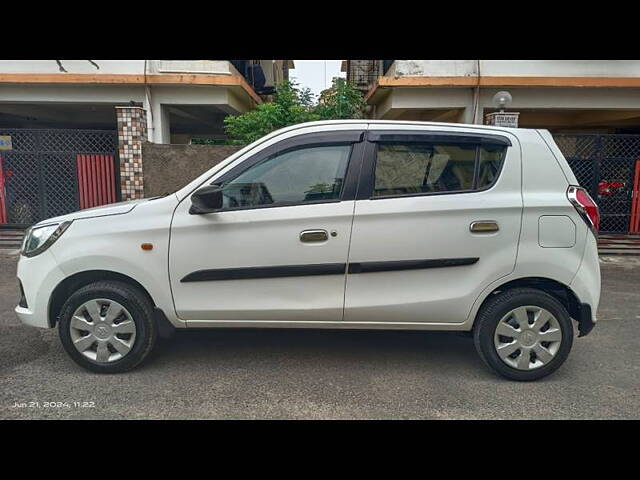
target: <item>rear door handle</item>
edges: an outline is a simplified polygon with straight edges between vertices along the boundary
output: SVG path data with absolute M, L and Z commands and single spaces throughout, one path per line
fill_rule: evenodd
M 305 230 L 300 233 L 300 241 L 305 243 L 322 242 L 328 240 L 328 232 L 325 230 Z
M 485 220 L 481 221 L 475 221 L 470 224 L 470 231 L 473 233 L 489 233 L 498 231 L 499 229 L 498 223 L 496 221 Z

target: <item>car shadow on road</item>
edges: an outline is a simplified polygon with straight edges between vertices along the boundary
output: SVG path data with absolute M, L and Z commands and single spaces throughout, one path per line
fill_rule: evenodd
M 274 361 L 289 368 L 317 367 L 343 365 L 350 366 L 363 365 L 383 367 L 423 366 L 431 370 L 446 373 L 466 371 L 475 376 L 493 376 L 486 369 L 477 355 L 470 335 L 456 332 L 339 330 L 290 329 L 209 329 L 205 330 L 177 331 L 171 339 L 160 341 L 150 368 L 163 368 L 168 364 L 181 364 L 191 366 L 207 364 L 216 365 L 224 364 L 229 365 L 252 364 Z

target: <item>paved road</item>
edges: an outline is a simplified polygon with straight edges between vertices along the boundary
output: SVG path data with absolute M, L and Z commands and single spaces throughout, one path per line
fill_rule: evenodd
M 355 419 L 420 418 L 434 419 L 499 418 L 535 418 L 539 419 L 594 418 L 603 419 L 640 418 L 640 266 L 628 267 L 613 264 L 603 265 L 603 297 L 599 312 L 600 323 L 588 337 L 576 340 L 571 355 L 563 367 L 552 376 L 535 383 L 516 383 L 501 379 L 486 369 L 477 357 L 471 340 L 454 334 L 425 332 L 370 332 L 287 330 L 233 330 L 182 332 L 159 346 L 153 359 L 142 368 L 126 374 L 106 376 L 87 373 L 74 364 L 64 353 L 55 331 L 45 331 L 20 325 L 12 311 L 19 294 L 14 279 L 16 256 L 0 255 L 0 418 L 232 418 Z M 93 408 L 44 408 L 44 402 L 96 402 Z M 40 407 L 15 407 L 16 403 L 40 402 Z

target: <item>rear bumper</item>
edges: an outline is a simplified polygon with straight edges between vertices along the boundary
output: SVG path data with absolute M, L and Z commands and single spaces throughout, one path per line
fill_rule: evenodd
M 587 336 L 595 326 L 596 322 L 593 316 L 591 306 L 583 302 L 580 306 L 580 312 L 578 322 L 579 337 Z
M 601 277 L 596 237 L 587 231 L 587 243 L 581 264 L 574 278 L 569 286 L 576 296 L 580 307 L 575 319 L 579 322 L 579 337 L 587 335 L 593 328 L 597 320 L 595 315 L 599 304 L 601 289 Z

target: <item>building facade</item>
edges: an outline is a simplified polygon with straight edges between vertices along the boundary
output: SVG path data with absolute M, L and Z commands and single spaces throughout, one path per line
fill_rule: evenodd
M 485 115 L 498 110 L 492 99 L 498 91 L 508 90 L 514 99 L 506 110 L 519 112 L 519 127 L 545 128 L 558 133 L 640 133 L 640 61 L 592 60 L 394 60 L 382 74 L 369 86 L 365 98 L 370 107 L 370 114 L 372 118 L 472 123 L 484 123 Z M 379 60 L 370 62 L 391 62 Z
M 146 115 L 148 140 L 157 143 L 189 143 L 192 137 L 224 138 L 223 120 L 226 115 L 244 113 L 263 101 L 262 96 L 272 93 L 274 85 L 286 78 L 293 62 L 284 60 L 47 60 L 11 61 L 3 60 L 0 64 L 0 127 L 11 128 L 117 129 L 116 107 L 130 105 L 144 108 Z
M 289 60 L 0 60 L 0 225 L 28 225 L 43 219 L 80 209 L 121 200 L 141 198 L 144 194 L 142 142 L 187 144 L 196 139 L 224 139 L 223 119 L 228 115 L 245 113 L 270 97 L 276 84 L 288 78 L 288 71 L 294 64 Z
M 369 117 L 379 119 L 406 120 L 480 124 L 488 122 L 487 115 L 500 111 L 493 97 L 500 91 L 508 91 L 513 100 L 504 108 L 506 112 L 517 113 L 518 127 L 548 129 L 571 166 L 580 184 L 587 189 L 599 205 L 601 213 L 601 231 L 607 233 L 640 233 L 640 109 L 640 61 L 598 60 L 372 60 L 352 61 L 343 63 L 348 78 L 365 93 Z

